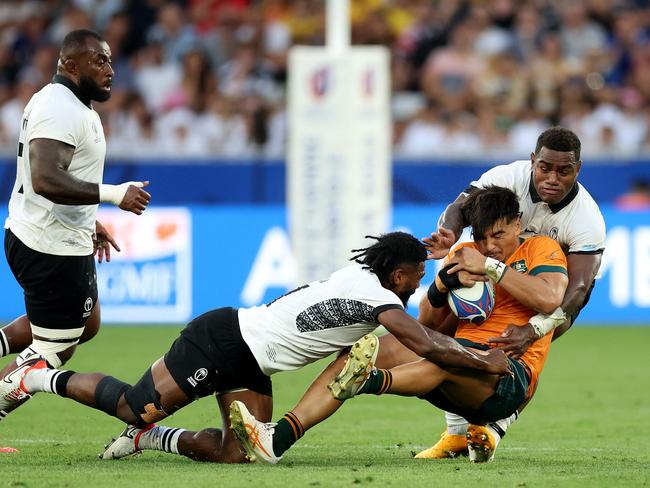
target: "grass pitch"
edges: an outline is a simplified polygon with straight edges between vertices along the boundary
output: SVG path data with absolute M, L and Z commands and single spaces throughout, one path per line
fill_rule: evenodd
M 650 486 L 650 444 L 646 430 L 650 424 L 649 327 L 576 327 L 553 346 L 535 398 L 499 447 L 495 462 L 484 465 L 471 465 L 467 458 L 439 461 L 414 460 L 411 453 L 429 446 L 443 429 L 443 415 L 425 402 L 411 398 L 362 396 L 349 402 L 333 418 L 308 432 L 277 466 L 251 465 L 211 465 L 193 462 L 183 457 L 149 451 L 139 457 L 116 461 L 101 461 L 96 458 L 104 443 L 123 429 L 122 423 L 104 414 L 51 395 L 40 394 L 0 423 L 0 446 L 14 446 L 20 452 L 0 455 L 0 487 L 74 486 L 174 486 L 321 487 L 338 486 L 494 486 L 505 487 L 570 486 Z M 104 328 L 96 339 L 80 348 L 68 366 L 80 372 L 102 371 L 127 381 L 136 381 L 148 365 L 164 353 L 179 330 L 175 327 Z M 291 408 L 327 361 L 322 361 L 303 370 L 274 376 L 275 419 Z M 164 424 L 194 429 L 221 425 L 214 398 L 208 397 L 187 407 Z

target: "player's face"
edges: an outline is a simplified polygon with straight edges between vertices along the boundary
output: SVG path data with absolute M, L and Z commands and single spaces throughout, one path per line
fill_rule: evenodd
M 543 201 L 549 204 L 554 204 L 560 202 L 568 193 L 575 183 L 580 170 L 581 162 L 575 160 L 575 156 L 573 151 L 564 152 L 552 150 L 545 147 L 542 147 L 538 154 L 531 154 L 531 158 L 533 175 L 533 183 L 538 194 Z
M 417 264 L 405 263 L 401 265 L 392 273 L 392 285 L 390 289 L 400 298 L 405 306 L 410 298 L 420 286 L 420 283 L 425 273 L 425 266 L 423 262 Z
M 485 256 L 489 257 L 502 261 L 506 261 L 514 252 L 519 245 L 519 235 L 521 232 L 520 218 L 517 218 L 508 223 L 505 219 L 501 219 L 488 229 L 484 236 L 475 237 L 474 240 L 477 245 L 479 252 Z
M 86 42 L 88 49 L 79 56 L 79 87 L 83 92 L 88 94 L 91 100 L 102 102 L 108 100 L 111 94 L 111 89 L 114 72 L 111 65 L 111 51 L 107 43 L 93 38 L 88 38 Z

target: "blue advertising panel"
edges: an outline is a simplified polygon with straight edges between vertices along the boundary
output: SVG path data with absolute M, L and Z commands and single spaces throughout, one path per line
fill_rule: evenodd
M 153 207 L 139 218 L 116 210 L 102 211 L 101 216 L 111 228 L 123 249 L 111 262 L 97 265 L 103 321 L 123 323 L 179 323 L 212 308 L 223 306 L 249 306 L 267 301 L 295 286 L 296 269 L 286 228 L 285 207 L 281 205 L 245 206 Z M 607 246 L 599 279 L 589 303 L 578 319 L 578 323 L 635 324 L 650 324 L 650 212 L 621 212 L 605 206 L 603 210 L 607 227 Z M 434 227 L 443 206 L 401 206 L 395 207 L 392 226 L 424 238 Z M 0 261 L 0 322 L 10 320 L 23 312 L 22 294 L 2 257 Z M 417 301 L 432 279 L 438 263 L 429 261 L 423 288 L 412 298 L 410 311 L 415 314 Z M 6 214 L 2 208 L 0 218 L 4 221 Z

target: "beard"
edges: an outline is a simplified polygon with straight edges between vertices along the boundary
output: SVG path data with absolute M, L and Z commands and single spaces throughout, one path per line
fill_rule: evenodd
M 111 95 L 111 91 L 102 89 L 93 79 L 87 76 L 81 76 L 79 83 L 79 88 L 81 92 L 91 100 L 99 102 L 103 102 L 108 100 Z
M 417 290 L 409 290 L 398 295 L 398 297 L 402 302 L 405 308 L 408 306 L 408 302 L 410 298 L 415 292 Z

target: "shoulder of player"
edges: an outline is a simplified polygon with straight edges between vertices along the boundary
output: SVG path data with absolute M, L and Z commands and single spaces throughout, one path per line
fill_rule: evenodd
M 484 172 L 484 174 L 489 173 L 498 174 L 506 174 L 514 176 L 516 178 L 520 178 L 525 175 L 529 174 L 530 165 L 530 161 L 526 160 L 517 160 L 513 162 L 496 165 Z
M 563 216 L 563 220 L 567 223 L 569 230 L 573 227 L 591 227 L 604 225 L 604 218 L 597 203 L 584 187 L 579 184 L 579 191 L 577 196 L 571 204 L 560 210 L 559 214 Z
M 336 271 L 331 275 L 330 280 L 334 283 L 340 283 L 341 286 L 348 287 L 352 290 L 358 287 L 368 288 L 369 287 L 382 287 L 377 276 L 368 269 L 364 268 L 361 264 L 356 263 L 352 263 Z
M 337 278 L 341 285 L 341 291 L 347 290 L 348 298 L 355 299 L 364 300 L 368 298 L 383 300 L 388 304 L 396 303 L 401 304 L 399 297 L 392 291 L 384 287 L 376 274 L 357 263 L 354 263 L 339 270 Z
M 520 249 L 541 250 L 551 250 L 549 251 L 558 250 L 563 252 L 561 247 L 559 243 L 555 240 L 547 236 L 535 235 L 527 239 L 520 245 Z
M 470 187 L 476 187 L 478 188 L 493 185 L 505 187 L 515 192 L 520 198 L 526 195 L 528 186 L 530 182 L 530 161 L 524 160 L 518 160 L 511 163 L 498 165 L 491 168 L 484 172 L 478 180 L 471 182 Z
M 516 252 L 519 257 L 524 259 L 528 267 L 528 273 L 534 276 L 541 273 L 558 272 L 567 275 L 567 261 L 566 256 L 558 242 L 546 236 L 533 236 L 522 243 L 520 247 Z
M 79 115 L 84 115 L 92 112 L 89 108 L 83 105 L 68 89 L 61 85 L 55 84 L 49 84 L 34 96 L 32 114 L 48 117 L 60 118 L 62 122 L 66 121 L 70 122 L 74 122 L 80 119 Z
M 578 186 L 579 188 L 577 202 L 594 210 L 599 214 L 601 213 L 599 206 L 595 200 L 588 191 L 582 184 L 578 182 Z

